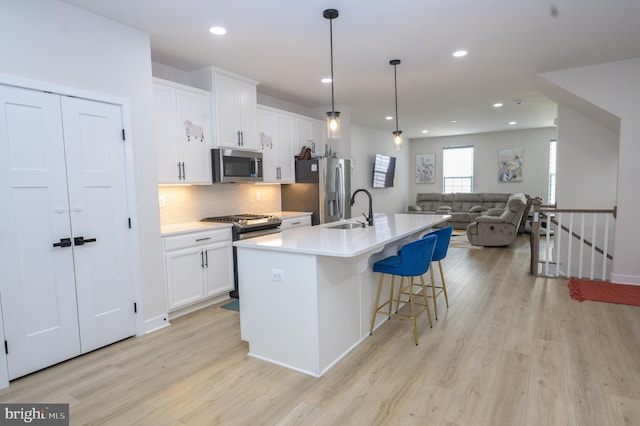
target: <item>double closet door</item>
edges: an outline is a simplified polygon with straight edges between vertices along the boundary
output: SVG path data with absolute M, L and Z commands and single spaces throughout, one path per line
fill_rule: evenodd
M 13 379 L 136 334 L 135 323 L 129 214 L 128 210 L 121 106 L 0 85 L 0 263 L 0 295 L 9 377 Z

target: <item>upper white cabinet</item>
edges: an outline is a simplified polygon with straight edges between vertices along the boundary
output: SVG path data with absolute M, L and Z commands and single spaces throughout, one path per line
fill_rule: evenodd
M 250 150 L 259 150 L 257 134 L 257 82 L 216 68 L 202 69 L 191 74 L 194 84 L 201 88 L 212 91 L 212 105 L 214 129 L 216 137 L 214 143 L 217 147 L 240 148 Z
M 326 124 L 324 121 L 302 116 L 297 116 L 297 145 L 293 148 L 297 154 L 304 146 L 310 147 L 312 150 L 312 154 L 322 156 L 324 153 L 324 146 L 326 142 Z
M 159 79 L 154 79 L 154 94 L 155 136 L 158 158 L 158 182 L 162 184 L 182 183 L 201 184 L 211 184 L 210 149 L 211 145 L 210 104 L 210 92 Z
M 295 149 L 296 119 L 291 115 L 269 107 L 258 106 L 258 136 L 260 147 L 259 147 L 263 154 L 263 174 L 264 182 L 281 183 L 293 183 L 295 180 L 295 169 L 294 165 Z

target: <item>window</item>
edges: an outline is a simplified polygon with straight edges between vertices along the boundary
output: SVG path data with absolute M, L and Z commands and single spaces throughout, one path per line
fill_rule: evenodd
M 462 192 L 469 193 L 473 191 L 473 166 L 474 150 L 473 146 L 463 146 L 459 147 L 447 147 L 443 148 L 443 193 Z
M 548 194 L 548 203 L 552 205 L 556 203 L 556 149 L 557 141 L 551 138 L 549 146 L 549 171 Z

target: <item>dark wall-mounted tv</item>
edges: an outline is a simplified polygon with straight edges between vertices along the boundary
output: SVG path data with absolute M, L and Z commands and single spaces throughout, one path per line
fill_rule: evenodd
M 395 169 L 396 159 L 397 158 L 381 154 L 376 154 L 373 170 L 372 188 L 378 188 L 393 187 L 394 183 Z

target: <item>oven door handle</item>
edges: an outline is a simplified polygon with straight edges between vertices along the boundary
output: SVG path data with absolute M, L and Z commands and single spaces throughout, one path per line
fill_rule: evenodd
M 241 240 L 258 237 L 261 236 L 273 234 L 282 232 L 280 228 L 270 228 L 272 229 L 267 229 L 255 231 L 251 231 L 237 234 L 237 240 Z

